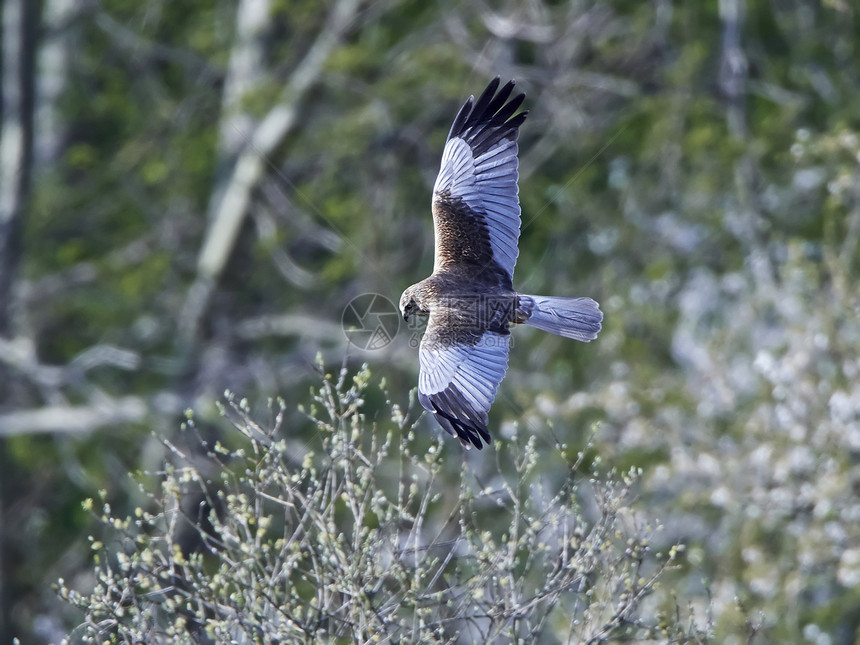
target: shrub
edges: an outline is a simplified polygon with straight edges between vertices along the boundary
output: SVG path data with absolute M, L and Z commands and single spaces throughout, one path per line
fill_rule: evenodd
M 416 416 L 388 401 L 386 421 L 372 424 L 363 412 L 363 396 L 371 381 L 367 366 L 351 377 L 344 368 L 336 379 L 325 375 L 307 415 L 320 434 L 322 450 L 293 457 L 283 434 L 285 404 L 278 402 L 270 428 L 253 421 L 246 402 L 229 397 L 222 411 L 236 429 L 235 448 L 204 443 L 206 459 L 196 460 L 168 441 L 168 457 L 157 491 L 137 477 L 151 507 L 136 509 L 131 517 L 118 517 L 103 498 L 95 515 L 104 527 L 104 539 L 93 539 L 95 588 L 84 594 L 59 581 L 60 596 L 83 612 L 85 620 L 70 636 L 88 642 L 458 642 L 599 643 L 620 641 L 703 642 L 710 639 L 692 614 L 654 595 L 660 576 L 678 560 L 680 546 L 655 554 L 649 544 L 655 529 L 634 510 L 637 473 L 603 473 L 580 452 L 560 482 L 541 472 L 532 438 L 496 445 L 496 475 L 491 486 L 481 484 L 464 465 L 458 474 L 444 458 L 461 450 L 448 438 L 438 439 L 420 455 L 414 449 Z M 183 430 L 200 437 L 191 414 Z M 97 503 L 87 499 L 83 506 L 92 511 Z M 491 450 L 480 457 L 492 461 Z

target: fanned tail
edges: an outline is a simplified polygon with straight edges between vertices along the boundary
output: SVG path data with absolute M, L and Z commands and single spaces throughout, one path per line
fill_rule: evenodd
M 523 323 L 554 334 L 588 343 L 596 338 L 602 326 L 603 315 L 597 302 L 588 297 L 574 298 L 528 295 L 519 295 L 519 309 L 524 315 Z

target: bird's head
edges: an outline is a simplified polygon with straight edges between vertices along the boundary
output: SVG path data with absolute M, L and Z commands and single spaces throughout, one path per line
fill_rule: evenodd
M 416 314 L 424 316 L 429 315 L 429 307 L 425 300 L 427 295 L 422 282 L 408 287 L 403 293 L 400 300 L 399 308 L 404 321 L 408 322 L 411 315 Z
M 417 307 L 415 302 L 413 293 L 415 286 L 415 284 L 404 291 L 400 299 L 399 308 L 404 321 L 408 322 L 410 317 Z

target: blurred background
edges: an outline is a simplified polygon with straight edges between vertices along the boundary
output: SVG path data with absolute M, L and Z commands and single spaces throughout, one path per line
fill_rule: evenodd
M 644 469 L 638 509 L 687 550 L 667 592 L 713 618 L 717 642 L 854 643 L 860 623 L 860 330 L 857 280 L 860 261 L 860 14 L 849 0 L 721 0 L 717 2 L 540 0 L 417 3 L 393 0 L 2 0 L 0 174 L 0 641 L 54 642 L 81 620 L 51 590 L 58 577 L 85 589 L 90 574 L 89 519 L 80 502 L 104 489 L 116 507 L 141 497 L 129 473 L 158 470 L 163 459 L 160 437 L 173 437 L 187 408 L 213 437 L 229 434 L 214 405 L 229 388 L 267 419 L 272 396 L 287 400 L 289 433 L 309 449 L 319 440 L 297 408 L 320 377 L 313 360 L 319 351 L 328 370 L 368 362 L 375 378 L 386 378 L 393 402 L 406 406 L 417 376 L 417 358 L 404 325 L 390 343 L 369 352 L 349 343 L 341 326 L 344 309 L 355 296 L 377 293 L 396 303 L 402 290 L 431 272 L 433 247 L 430 195 L 446 134 L 459 106 L 493 77 L 516 78 L 530 113 L 520 135 L 520 189 L 523 223 L 515 285 L 521 292 L 594 297 L 606 314 L 599 340 L 586 346 L 523 327 L 515 331 L 509 371 L 490 416 L 492 433 L 503 441 L 515 426 L 537 437 L 538 450 L 550 455 L 557 442 L 583 447 L 598 420 L 593 449 L 606 467 Z M 465 456 L 477 473 L 494 457 L 492 448 Z M 369 417 L 386 404 L 379 389 L 366 403 Z M 547 477 L 566 472 L 558 458 L 546 460 Z M 446 444 L 452 463 L 464 458 L 453 439 Z M 439 429 L 425 418 L 427 436 Z

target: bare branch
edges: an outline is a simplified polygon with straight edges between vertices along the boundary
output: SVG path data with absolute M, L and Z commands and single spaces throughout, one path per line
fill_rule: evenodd
M 43 433 L 74 434 L 88 433 L 105 426 L 124 423 L 139 422 L 144 418 L 148 411 L 146 404 L 138 397 L 129 396 L 118 399 L 104 399 L 86 406 L 50 406 L 34 409 L 16 411 L 0 416 L 0 438 L 24 434 Z
M 239 337 L 243 339 L 256 339 L 273 336 L 299 336 L 305 339 L 332 340 L 343 342 L 345 338 L 344 332 L 341 326 L 309 315 L 293 314 L 276 316 L 262 316 L 257 318 L 249 319 L 239 323 L 236 328 Z
M 132 371 L 139 368 L 141 359 L 137 352 L 109 345 L 95 345 L 80 353 L 67 366 L 53 366 L 40 363 L 36 354 L 36 349 L 31 339 L 20 337 L 11 340 L 0 337 L 0 362 L 36 384 L 45 387 L 54 388 L 78 382 L 85 373 L 98 367 L 107 366 Z
M 273 263 L 282 277 L 295 286 L 307 290 L 317 282 L 314 275 L 299 266 L 287 252 L 278 245 L 273 245 L 270 251 Z M 253 214 L 259 240 L 265 242 L 276 239 L 277 231 L 276 221 L 267 205 L 263 205 Z

